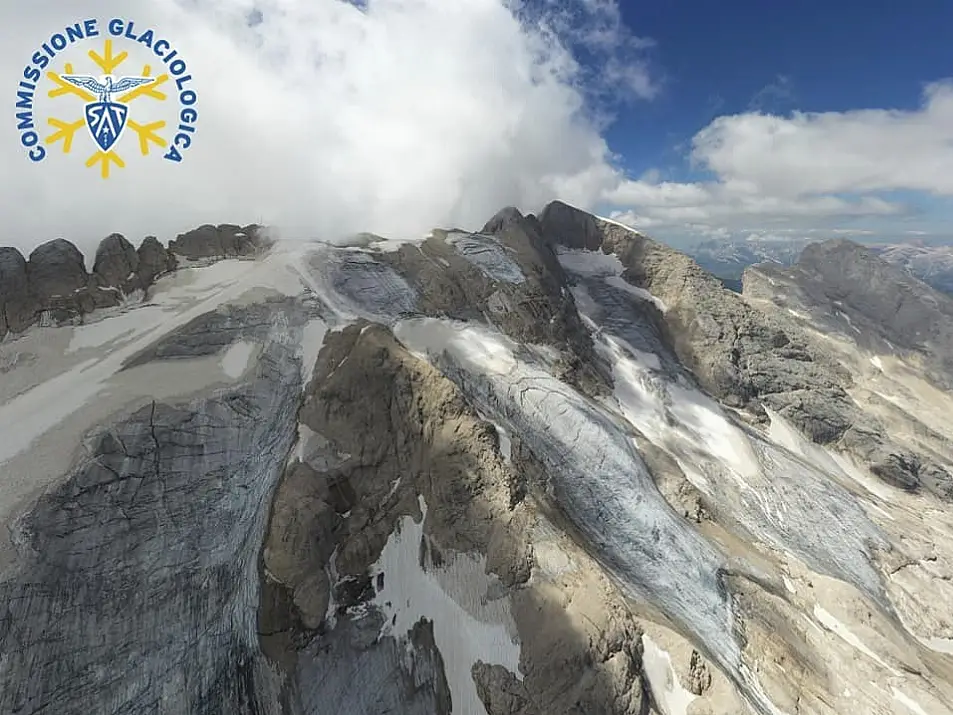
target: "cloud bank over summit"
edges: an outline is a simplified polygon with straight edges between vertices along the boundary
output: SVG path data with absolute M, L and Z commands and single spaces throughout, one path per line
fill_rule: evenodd
M 67 157 L 54 145 L 48 161 L 33 166 L 20 145 L 13 108 L 0 127 L 6 242 L 27 250 L 53 237 L 68 237 L 87 251 L 108 233 L 119 232 L 136 241 L 151 233 L 164 240 L 202 223 L 259 222 L 279 227 L 285 236 L 330 239 L 361 231 L 413 238 L 436 226 L 477 227 L 505 204 L 533 212 L 554 198 L 606 214 L 666 240 L 755 235 L 811 236 L 817 231 L 894 236 L 934 227 L 916 219 L 917 205 L 953 207 L 953 79 L 929 78 L 917 107 L 770 114 L 762 107 L 764 96 L 784 93 L 790 105 L 796 98 L 787 81 L 761 90 L 749 107 L 688 127 L 678 165 L 653 167 L 638 153 L 617 156 L 605 137 L 622 135 L 633 114 L 664 104 L 681 91 L 677 76 L 671 82 L 651 40 L 625 24 L 615 0 L 153 0 L 133 7 L 120 0 L 92 0 L 77 6 L 58 0 L 37 0 L 0 7 L 0 79 L 11 100 L 31 54 L 53 33 L 84 18 L 124 18 L 167 37 L 187 61 L 199 99 L 197 133 L 180 166 L 157 158 L 138 159 L 135 136 L 123 138 L 122 155 L 130 164 L 105 182 L 83 164 L 92 151 L 89 136 Z M 101 42 L 77 46 L 80 58 Z
M 508 203 L 532 210 L 555 196 L 589 207 L 620 180 L 599 130 L 600 104 L 606 93 L 650 98 L 658 89 L 639 56 L 650 43 L 626 31 L 614 4 L 605 0 L 508 4 L 495 0 L 373 0 L 361 7 L 337 0 L 158 0 L 132 6 L 119 0 L 94 0 L 75 7 L 58 0 L 3 6 L 0 76 L 12 97 L 28 58 L 50 34 L 87 17 L 98 17 L 102 26 L 113 16 L 134 20 L 138 28 L 153 27 L 170 39 L 187 61 L 199 98 L 198 134 L 180 166 L 153 156 L 104 180 L 84 165 L 86 145 L 66 157 L 54 146 L 49 159 L 36 166 L 24 157 L 12 111 L 2 126 L 3 192 L 8 197 L 5 240 L 25 249 L 60 235 L 87 247 L 114 230 L 136 239 L 150 233 L 165 238 L 203 222 L 263 222 L 281 227 L 288 235 L 329 238 L 360 230 L 414 236 L 436 225 L 474 226 Z M 580 47 L 605 70 L 601 74 L 575 61 L 572 50 Z M 136 142 L 133 135 L 123 141 L 133 155 Z M 93 39 L 80 52 L 102 46 Z

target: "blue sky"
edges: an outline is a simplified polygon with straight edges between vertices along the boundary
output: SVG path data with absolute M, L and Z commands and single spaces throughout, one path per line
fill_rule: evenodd
M 648 70 L 660 89 L 656 95 L 617 110 L 617 118 L 605 135 L 611 149 L 623 157 L 622 164 L 630 177 L 637 178 L 651 170 L 654 181 L 693 182 L 708 180 L 713 175 L 690 161 L 693 136 L 716 118 L 757 111 L 789 118 L 792 112 L 844 113 L 865 108 L 917 112 L 922 108 L 925 84 L 953 77 L 953 3 L 948 0 L 919 0 L 915 2 L 843 0 L 803 0 L 796 2 L 677 0 L 663 3 L 624 2 L 619 5 L 623 21 L 637 36 L 651 38 L 655 45 L 644 55 Z M 860 235 L 876 240 L 916 231 L 953 237 L 953 204 L 949 198 L 899 186 L 864 192 L 904 206 L 903 213 L 895 216 L 825 217 L 787 225 L 790 230 L 846 226 L 872 233 Z M 685 230 L 679 227 L 649 226 L 673 236 Z M 844 197 L 857 197 L 859 193 L 845 190 Z M 764 228 L 754 219 L 752 229 Z

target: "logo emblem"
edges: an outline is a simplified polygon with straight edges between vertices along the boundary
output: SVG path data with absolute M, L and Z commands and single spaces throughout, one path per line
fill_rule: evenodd
M 198 116 L 196 92 L 191 88 L 192 77 L 178 51 L 154 29 L 139 30 L 132 21 L 114 17 L 103 26 L 95 18 L 80 22 L 50 36 L 32 56 L 17 87 L 16 119 L 22 145 L 33 162 L 43 162 L 58 145 L 67 156 L 75 146 L 85 145 L 95 152 L 85 161 L 88 168 L 99 167 L 102 178 L 109 178 L 113 167 L 121 169 L 127 167 L 123 157 L 130 148 L 123 136 L 134 133 L 141 156 L 161 155 L 164 160 L 179 163 L 183 158 L 183 152 L 191 146 Z M 84 52 L 78 44 L 108 34 L 95 48 Z M 127 44 L 127 48 L 115 52 L 114 42 Z M 170 96 L 178 100 L 178 107 L 167 101 Z M 92 141 L 84 139 L 84 125 Z M 63 118 L 67 111 L 75 112 L 71 118 Z M 133 63 L 134 58 L 141 58 L 143 64 Z
M 126 124 L 128 109 L 126 105 L 111 101 L 111 94 L 154 82 L 154 78 L 142 77 L 124 77 L 115 82 L 112 76 L 104 76 L 102 82 L 91 76 L 61 75 L 62 79 L 76 86 L 85 88 L 98 94 L 99 101 L 88 103 L 85 108 L 86 122 L 95 142 L 107 153 L 118 140 Z

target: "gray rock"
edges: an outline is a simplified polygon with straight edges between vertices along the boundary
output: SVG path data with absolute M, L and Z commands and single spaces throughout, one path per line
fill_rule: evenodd
M 48 303 L 53 297 L 69 297 L 88 286 L 88 278 L 83 255 L 72 243 L 63 239 L 57 239 L 38 246 L 30 255 L 27 267 L 30 290 L 42 303 Z
M 22 254 L 15 248 L 0 248 L 0 339 L 7 331 L 18 334 L 34 323 L 39 307 L 37 300 L 30 294 L 28 280 L 27 263 Z
M 224 224 L 218 226 L 206 225 L 180 235 L 169 244 L 169 251 L 192 260 L 215 258 L 251 257 L 259 254 L 270 245 L 261 227 L 255 226 L 240 227 L 236 225 Z
M 144 288 L 152 284 L 156 278 L 175 269 L 177 264 L 174 254 L 168 250 L 153 236 L 147 236 L 137 250 L 138 260 L 137 274 L 141 284 Z
M 102 288 L 86 271 L 84 257 L 72 243 L 62 239 L 57 239 L 41 245 L 31 253 L 27 266 L 30 293 L 37 302 L 39 310 L 45 312 L 53 324 L 74 323 L 80 321 L 83 315 L 90 313 L 97 309 L 110 307 L 120 304 L 122 291 L 115 287 Z
M 93 273 L 99 286 L 106 288 L 119 288 L 125 295 L 144 287 L 141 283 L 137 274 L 139 266 L 139 256 L 132 244 L 119 234 L 112 234 L 101 242 L 97 250 L 93 269 Z
M 787 269 L 769 265 L 752 266 L 744 274 L 744 292 L 746 296 L 769 300 L 783 308 L 790 308 L 809 315 L 828 330 L 835 331 L 864 347 L 884 353 L 915 354 L 921 358 L 930 377 L 944 389 L 953 389 L 953 298 L 930 287 L 902 269 L 887 262 L 865 247 L 847 240 L 840 239 L 809 245 L 803 252 L 797 264 Z
M 589 250 L 599 250 L 602 244 L 603 233 L 594 216 L 559 201 L 554 201 L 546 206 L 539 217 L 539 222 L 543 232 L 549 240 L 571 248 Z
M 420 246 L 404 246 L 397 253 L 383 255 L 411 284 L 418 295 L 417 310 L 427 315 L 492 323 L 502 331 L 520 342 L 553 346 L 564 354 L 556 368 L 562 376 L 589 392 L 598 393 L 603 386 L 602 378 L 592 371 L 591 339 L 578 314 L 572 294 L 566 289 L 567 278 L 551 246 L 543 240 L 538 221 L 522 216 L 514 207 L 502 211 L 487 223 L 482 234 L 437 231 Z
M 765 420 L 764 408 L 770 408 L 794 424 L 807 437 L 820 444 L 839 445 L 875 465 L 874 473 L 892 483 L 930 490 L 945 498 L 953 498 L 953 477 L 924 455 L 913 455 L 890 442 L 882 425 L 858 406 L 847 393 L 853 382 L 850 374 L 829 351 L 820 347 L 800 328 L 781 315 L 755 308 L 684 254 L 634 232 L 558 202 L 543 210 L 544 240 L 574 248 L 590 248 L 617 255 L 625 268 L 623 279 L 652 293 L 665 303 L 667 310 L 660 314 L 659 334 L 665 346 L 691 371 L 701 387 L 727 405 L 745 409 Z M 846 275 L 839 290 L 846 297 L 844 281 L 862 296 L 861 285 L 867 279 L 888 281 L 888 271 L 863 258 L 858 269 L 847 267 L 858 254 L 839 241 L 830 261 L 823 249 L 811 249 L 807 262 L 816 269 Z M 777 290 L 779 296 L 808 295 L 797 280 L 788 279 L 791 290 Z M 776 290 L 769 280 L 762 280 L 758 297 Z M 820 269 L 837 257 L 845 266 Z M 798 306 L 811 301 L 798 299 Z M 789 306 L 786 298 L 778 305 Z

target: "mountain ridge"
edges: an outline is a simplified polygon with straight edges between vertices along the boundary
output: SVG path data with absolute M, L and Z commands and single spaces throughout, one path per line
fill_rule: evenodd
M 1 518 L 14 539 L 0 554 L 0 595 L 12 608 L 0 631 L 0 707 L 87 713 L 108 701 L 132 711 L 283 715 L 482 712 L 493 715 L 610 713 L 624 715 L 879 712 L 905 701 L 937 713 L 953 704 L 953 673 L 948 654 L 953 596 L 943 565 L 953 558 L 949 504 L 949 396 L 929 384 L 914 352 L 866 342 L 845 323 L 837 332 L 813 316 L 835 311 L 823 289 L 805 305 L 795 279 L 755 276 L 747 294 L 732 294 L 688 256 L 620 225 L 555 201 L 534 217 L 505 207 L 478 231 L 436 230 L 422 241 L 388 242 L 368 235 L 350 246 L 280 242 L 237 226 L 203 227 L 156 253 L 165 268 L 181 250 L 193 257 L 144 282 L 134 271 L 133 247 L 114 235 L 102 243 L 91 279 L 65 246 L 55 247 L 34 324 L 0 342 Z M 119 304 L 83 311 L 91 303 L 50 301 L 64 285 L 82 295 L 115 294 Z

